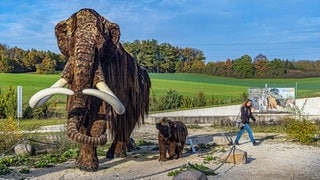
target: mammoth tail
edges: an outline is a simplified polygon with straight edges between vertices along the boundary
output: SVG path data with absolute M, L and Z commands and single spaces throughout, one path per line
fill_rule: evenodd
M 107 135 L 105 134 L 100 135 L 102 136 L 97 137 L 93 137 L 80 133 L 77 127 L 79 125 L 77 125 L 78 123 L 74 120 L 68 120 L 67 127 L 67 134 L 70 139 L 79 143 L 85 144 L 89 144 L 97 146 L 100 146 L 106 144 L 107 140 Z

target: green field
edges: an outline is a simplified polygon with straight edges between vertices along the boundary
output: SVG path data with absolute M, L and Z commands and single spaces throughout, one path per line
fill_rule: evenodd
M 181 73 L 169 74 L 159 74 L 151 73 L 150 75 L 152 83 L 152 91 L 157 95 L 162 94 L 170 88 L 178 91 L 185 95 L 193 95 L 201 91 L 207 95 L 232 96 L 238 96 L 242 94 L 247 91 L 249 87 L 253 87 L 262 88 L 266 86 L 271 87 L 290 87 L 297 88 L 297 98 L 307 97 L 311 97 L 320 96 L 320 78 L 289 79 L 241 79 L 211 76 L 199 74 L 185 74 Z
M 0 73 L 0 80 L 1 78 L 0 84 L 0 88 L 2 91 L 7 90 L 10 85 L 14 88 L 18 86 L 22 86 L 23 96 L 23 101 L 24 103 L 28 102 L 28 101 L 33 94 L 42 89 L 50 87 L 52 84 L 58 80 L 60 76 L 59 74 L 51 75 L 41 75 L 25 73 L 18 74 L 4 73 Z
M 202 92 L 207 96 L 217 95 L 218 96 L 233 96 L 237 97 L 246 92 L 247 92 L 248 87 L 263 87 L 267 84 L 268 87 L 297 87 L 297 98 L 320 96 L 320 78 L 289 79 L 241 79 L 218 77 L 196 74 L 182 74 L 178 73 L 172 74 L 161 74 L 151 73 L 150 76 L 152 84 L 151 92 L 157 97 L 161 96 L 170 89 L 175 90 L 184 95 L 192 97 L 196 95 L 197 93 Z M 44 88 L 50 87 L 53 83 L 59 79 L 60 74 L 50 75 L 39 75 L 26 73 L 20 74 L 16 74 L 0 73 L 0 89 L 5 90 L 10 86 L 14 87 L 19 86 L 23 86 L 23 102 L 26 103 L 34 93 Z M 66 99 L 63 97 L 58 97 L 59 98 Z

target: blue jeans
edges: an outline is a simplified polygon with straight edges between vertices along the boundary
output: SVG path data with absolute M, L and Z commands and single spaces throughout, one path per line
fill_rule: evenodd
M 236 139 L 235 140 L 236 143 L 238 143 L 240 138 L 241 138 L 242 135 L 245 129 L 247 131 L 250 139 L 252 143 L 256 141 L 255 140 L 253 136 L 252 131 L 248 123 L 245 123 L 243 127 L 244 128 L 241 128 L 237 135 Z

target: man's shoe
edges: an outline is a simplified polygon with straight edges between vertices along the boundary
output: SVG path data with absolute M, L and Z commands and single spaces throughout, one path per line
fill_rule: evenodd
M 259 145 L 255 140 L 253 143 L 253 146 L 258 146 Z
M 241 145 L 237 142 L 233 143 L 236 145 Z

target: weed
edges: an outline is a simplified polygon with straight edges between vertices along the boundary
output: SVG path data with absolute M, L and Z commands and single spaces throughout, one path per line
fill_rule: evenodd
M 214 157 L 212 155 L 208 155 L 204 158 L 203 162 L 206 164 L 210 163 L 209 162 L 214 160 Z
M 19 173 L 24 174 L 29 174 L 30 173 L 30 169 L 25 167 L 21 168 L 19 171 Z
M 194 163 L 196 164 L 191 164 L 182 166 L 181 168 L 173 171 L 171 171 L 166 175 L 169 176 L 176 176 L 181 173 L 188 170 L 195 170 L 203 172 L 206 176 L 209 176 L 216 175 L 213 170 L 201 164 Z
M 154 145 L 154 142 L 147 141 L 143 140 L 139 140 L 136 142 L 136 146 L 143 146 L 150 145 Z
M 4 164 L 1 164 L 0 162 L 0 175 L 5 175 L 11 173 L 10 169 Z
M 185 165 L 180 168 L 179 169 L 168 172 L 167 176 L 175 176 L 179 174 L 184 171 L 186 171 L 190 168 L 186 165 Z
M 67 159 L 76 159 L 77 158 L 79 153 L 79 149 L 70 149 L 68 150 L 62 154 L 62 158 L 63 157 Z
M 202 129 L 202 127 L 198 124 L 190 124 L 186 125 L 188 129 Z

